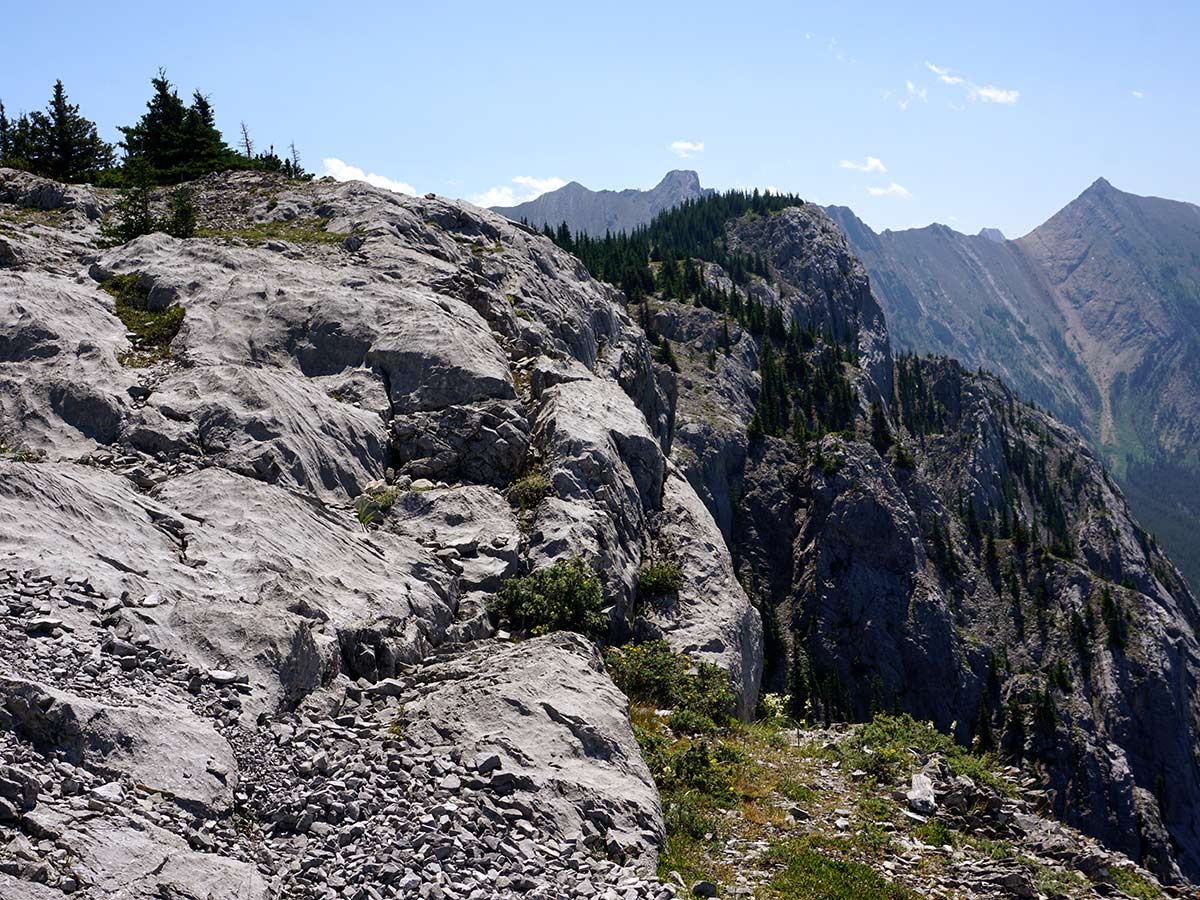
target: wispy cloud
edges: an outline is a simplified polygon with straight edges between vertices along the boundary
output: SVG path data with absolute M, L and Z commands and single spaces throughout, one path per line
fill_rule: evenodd
M 984 85 L 978 84 L 966 77 L 956 73 L 949 68 L 936 65 L 926 60 L 924 66 L 937 77 L 939 81 L 945 84 L 962 88 L 971 102 L 994 103 L 1004 105 L 1013 105 L 1019 100 L 1019 90 L 1000 88 L 993 85 Z
M 925 66 L 932 72 L 937 75 L 939 80 L 946 84 L 955 85 L 964 84 L 964 79 L 960 76 L 954 75 L 951 70 L 934 65 L 930 62 L 926 61 Z
M 842 160 L 839 164 L 841 168 L 867 173 L 885 173 L 887 169 L 878 157 L 867 156 L 865 162 L 860 163 L 849 160 Z
M 878 197 L 893 196 L 908 199 L 912 197 L 911 192 L 903 186 L 893 182 L 886 187 L 869 187 L 865 189 L 869 195 Z
M 1014 89 L 1003 89 L 992 86 L 972 86 L 968 94 L 968 98 L 973 101 L 978 100 L 988 103 L 996 103 L 1004 105 L 1013 105 L 1019 100 L 1019 91 Z
M 1142 90 L 1131 90 L 1130 95 L 1134 98 L 1139 100 L 1144 98 L 1145 94 Z
M 565 186 L 567 182 L 563 179 L 556 176 L 541 178 L 530 176 L 517 176 L 511 179 L 511 184 L 494 186 L 480 193 L 468 197 L 469 202 L 481 207 L 508 206 L 518 205 L 535 199 L 542 194 Z
M 688 158 L 705 150 L 705 145 L 703 141 L 696 142 L 684 140 L 678 140 L 671 143 L 668 148 L 672 153 L 681 158 Z
M 323 176 L 333 177 L 337 181 L 359 180 L 380 188 L 403 194 L 416 195 L 418 190 L 411 185 L 376 173 L 367 173 L 362 169 L 351 165 L 338 158 L 324 158 L 323 163 Z
M 910 104 L 915 100 L 922 102 L 927 102 L 928 91 L 924 88 L 919 88 L 910 80 L 906 80 L 906 95 L 900 100 L 898 105 L 901 110 L 907 110 Z

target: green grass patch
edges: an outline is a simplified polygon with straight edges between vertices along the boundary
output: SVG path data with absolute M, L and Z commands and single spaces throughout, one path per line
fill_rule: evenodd
M 0 458 L 7 459 L 17 462 L 33 463 L 42 461 L 46 458 L 44 451 L 24 449 L 0 437 Z
M 902 886 L 889 881 L 869 866 L 847 859 L 835 858 L 815 848 L 809 839 L 796 839 L 777 843 L 768 851 L 768 861 L 784 867 L 770 880 L 770 886 L 782 900 L 861 900 L 866 897 L 875 900 L 917 900 L 918 895 Z
M 340 244 L 348 235 L 326 231 L 329 219 L 298 219 L 252 224 L 242 228 L 226 229 L 197 229 L 195 233 L 197 237 L 229 240 L 236 239 L 255 244 L 271 240 L 278 240 L 297 243 L 320 244 Z
M 992 756 L 973 753 L 954 742 L 952 738 L 937 731 L 931 723 L 918 721 L 906 714 L 897 716 L 881 715 L 854 732 L 839 748 L 850 765 L 864 771 L 877 782 L 890 784 L 913 769 L 916 759 L 912 751 L 925 755 L 940 754 L 955 775 L 962 775 L 1008 794 L 1012 794 L 1012 786 L 999 775 L 999 762 Z
M 1035 889 L 1042 894 L 1067 894 L 1082 887 L 1084 883 L 1081 876 L 1068 871 L 1049 867 L 1036 863 L 1032 865 Z
M 1129 869 L 1113 867 L 1109 870 L 1111 879 L 1114 885 L 1124 893 L 1139 900 L 1163 900 L 1164 896 L 1161 890 L 1148 880 L 1134 871 Z
M 959 843 L 957 834 L 939 821 L 932 821 L 915 828 L 914 834 L 924 843 L 935 847 L 949 846 L 954 847 Z
M 819 793 L 812 788 L 789 779 L 785 779 L 778 786 L 779 793 L 786 798 L 796 803 L 801 804 L 811 803 L 817 799 Z
M 170 344 L 179 332 L 185 317 L 185 310 L 180 306 L 171 306 L 158 312 L 148 309 L 148 289 L 139 284 L 139 277 L 137 272 L 111 277 L 99 286 L 115 298 L 115 313 L 132 336 L 133 348 L 118 355 L 118 362 L 130 368 L 146 367 L 171 357 Z

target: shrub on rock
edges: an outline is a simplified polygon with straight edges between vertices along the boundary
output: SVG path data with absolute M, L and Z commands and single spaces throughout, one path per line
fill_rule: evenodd
M 607 619 L 602 610 L 602 591 L 599 579 L 587 562 L 578 557 L 560 561 L 526 575 L 507 579 L 490 604 L 490 611 L 513 630 L 539 636 L 560 630 L 573 631 L 595 638 L 602 636 L 607 628 Z

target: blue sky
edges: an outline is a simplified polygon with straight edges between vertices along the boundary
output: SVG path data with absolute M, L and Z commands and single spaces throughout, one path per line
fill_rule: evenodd
M 414 189 L 479 200 L 519 200 L 569 179 L 596 188 L 650 187 L 671 167 L 695 168 L 706 185 L 775 187 L 824 203 L 847 204 L 877 230 L 943 222 L 966 232 L 997 225 L 1012 237 L 1027 232 L 1102 175 L 1124 190 L 1199 202 L 1200 3 L 1063 2 L 964 4 L 725 2 L 488 3 L 293 3 L 21 3 L 6 11 L 0 94 L 11 112 L 42 106 L 56 77 L 109 138 L 140 114 L 158 66 L 187 94 L 197 86 L 210 96 L 228 140 L 245 119 L 259 144 L 295 142 L 309 168 L 345 176 L 358 170 Z

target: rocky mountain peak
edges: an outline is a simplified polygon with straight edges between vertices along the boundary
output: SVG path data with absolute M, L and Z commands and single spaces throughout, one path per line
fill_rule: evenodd
M 693 170 L 670 170 L 653 190 L 674 190 L 692 196 L 699 196 L 702 191 L 698 173 Z
M 711 189 L 701 187 L 698 174 L 690 170 L 672 170 L 653 188 L 644 192 L 634 189 L 593 191 L 576 182 L 514 207 L 498 207 L 494 210 L 514 220 L 524 220 L 539 228 L 548 225 L 556 228 L 564 221 L 572 231 L 601 236 L 608 232 L 627 232 L 647 224 L 660 212 L 674 207 L 686 200 L 696 199 L 712 193 Z

